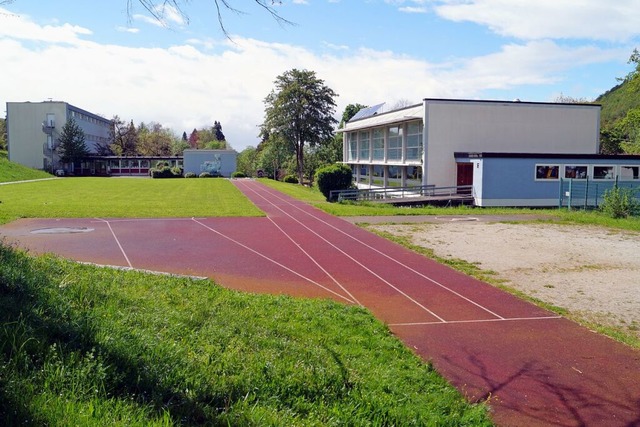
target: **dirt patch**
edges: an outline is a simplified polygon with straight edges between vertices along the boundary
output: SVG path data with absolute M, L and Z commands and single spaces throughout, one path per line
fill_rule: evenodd
M 369 225 L 373 229 L 386 231 L 395 235 L 407 237 L 416 245 L 432 249 L 437 256 L 444 258 L 457 258 L 476 264 L 482 269 L 492 271 L 509 286 L 550 304 L 565 308 L 583 318 L 607 325 L 624 328 L 640 337 L 640 233 L 617 231 L 594 227 L 548 224 L 516 223 L 491 223 L 480 221 L 453 221 L 448 222 L 395 225 Z

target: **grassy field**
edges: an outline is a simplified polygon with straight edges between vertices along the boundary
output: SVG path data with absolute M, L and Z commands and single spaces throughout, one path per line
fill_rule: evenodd
M 222 216 L 257 216 L 264 215 L 227 180 L 221 179 L 162 179 L 120 178 L 67 178 L 54 180 L 4 185 L 0 186 L 0 223 L 6 223 L 19 218 L 58 218 L 81 217 L 88 218 L 99 217 L 106 218 L 119 217 L 199 217 Z
M 7 161 L 6 155 L 0 154 L 0 183 L 27 180 L 48 178 L 52 178 L 52 175 L 42 171 L 25 167 L 16 163 Z

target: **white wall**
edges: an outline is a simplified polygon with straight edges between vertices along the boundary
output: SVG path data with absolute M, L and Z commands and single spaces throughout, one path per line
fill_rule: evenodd
M 29 103 L 18 103 L 8 102 L 7 107 L 7 126 L 9 146 L 9 160 L 31 168 L 44 169 L 44 159 L 43 148 L 47 141 L 47 136 L 42 129 L 42 123 L 47 119 L 47 113 L 55 113 L 55 126 L 52 137 L 56 141 L 66 121 L 66 104 L 57 102 Z
M 426 100 L 425 105 L 427 122 L 424 130 L 426 143 L 428 148 L 426 163 L 427 184 L 441 186 L 456 186 L 456 165 L 453 153 L 459 152 L 559 153 L 578 154 L 597 154 L 599 149 L 599 132 L 600 110 L 598 106 L 571 104 L 545 104 L 510 102 L 495 102 L 447 100 Z

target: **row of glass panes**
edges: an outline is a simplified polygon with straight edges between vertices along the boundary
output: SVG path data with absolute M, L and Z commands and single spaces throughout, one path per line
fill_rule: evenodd
M 372 130 L 356 131 L 347 133 L 348 157 L 349 161 L 403 161 L 403 146 L 405 153 L 404 160 L 415 161 L 420 160 L 422 156 L 422 122 L 415 121 L 406 124 L 394 126 L 390 126 L 386 128 L 376 128 Z
M 407 180 L 420 181 L 422 180 L 422 166 L 400 166 L 391 165 L 386 166 L 388 179 L 397 180 L 401 180 L 404 171 Z M 377 178 L 383 178 L 385 174 L 385 165 L 352 165 L 352 172 L 354 177 L 359 176 L 358 180 L 361 181 L 368 180 L 370 176 Z
M 621 180 L 640 180 L 640 166 L 624 165 L 580 165 L 536 164 L 535 169 L 535 180 L 556 180 L 561 178 L 568 179 L 584 179 L 607 180 L 612 180 L 617 178 Z

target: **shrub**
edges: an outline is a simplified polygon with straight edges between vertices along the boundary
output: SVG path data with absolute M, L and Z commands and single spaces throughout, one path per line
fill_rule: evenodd
M 294 175 L 293 175 L 289 174 L 291 175 L 286 175 L 283 180 L 286 183 L 290 183 L 297 184 L 299 183 L 298 178 Z
M 182 178 L 182 169 L 178 167 L 171 168 L 165 163 L 160 163 L 157 167 L 149 170 L 149 173 L 152 178 Z
M 342 190 L 352 188 L 352 172 L 350 167 L 344 164 L 335 164 L 318 169 L 316 173 L 316 183 L 318 188 L 329 202 L 334 200 L 330 200 L 330 192 L 334 190 Z
M 626 188 L 621 188 L 616 185 L 610 190 L 605 191 L 603 201 L 600 207 L 600 210 L 612 218 L 617 219 L 640 214 L 640 203 L 637 201 L 636 196 L 637 190 Z
M 193 172 L 189 172 L 184 175 L 185 178 L 197 178 L 197 175 Z
M 201 173 L 200 173 L 199 177 L 202 178 L 212 178 L 213 176 L 208 172 L 203 172 Z
M 246 176 L 246 174 L 242 172 L 238 171 L 236 171 L 231 174 L 232 179 L 233 178 L 245 178 Z

